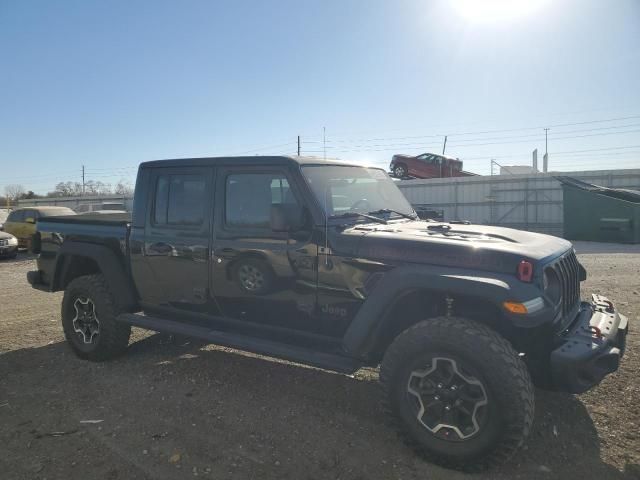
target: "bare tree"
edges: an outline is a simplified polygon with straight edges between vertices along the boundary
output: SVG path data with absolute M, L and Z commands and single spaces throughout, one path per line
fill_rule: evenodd
M 119 195 L 128 196 L 132 195 L 134 190 L 133 189 L 132 185 L 128 181 L 121 179 L 116 185 L 114 191 L 115 194 Z
M 110 194 L 111 190 L 110 185 L 104 183 L 99 181 L 90 180 L 85 183 L 85 192 L 90 195 L 103 195 Z
M 54 191 L 49 193 L 49 196 L 59 197 L 63 197 L 76 196 L 82 194 L 82 184 L 78 182 L 73 182 L 69 181 L 67 182 L 59 182 L 55 187 Z
M 25 192 L 25 188 L 22 185 L 16 184 L 5 185 L 4 192 L 5 190 L 5 196 L 11 201 L 15 203 Z

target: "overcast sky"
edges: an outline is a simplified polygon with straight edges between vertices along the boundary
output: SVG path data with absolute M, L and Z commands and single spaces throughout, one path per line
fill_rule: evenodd
M 544 151 L 544 126 L 549 126 L 550 167 L 557 170 L 640 167 L 640 0 L 535 0 L 528 11 L 499 8 L 518 1 L 491 0 L 483 10 L 475 10 L 463 0 L 415 1 L 381 0 L 261 1 L 56 1 L 0 0 L 0 186 L 16 182 L 43 194 L 61 180 L 80 180 L 81 165 L 87 165 L 87 178 L 110 183 L 133 178 L 138 162 L 152 159 L 214 155 L 295 153 L 297 135 L 302 135 L 302 153 L 324 156 L 323 126 L 326 130 L 326 155 L 387 166 L 392 154 L 442 150 L 442 135 L 450 135 L 446 153 L 463 159 L 465 169 L 488 174 L 490 157 L 508 165 L 527 163 L 534 148 Z

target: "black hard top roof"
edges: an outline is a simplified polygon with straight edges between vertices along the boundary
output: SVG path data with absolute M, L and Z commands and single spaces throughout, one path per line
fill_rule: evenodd
M 157 167 L 183 167 L 187 166 L 244 165 L 331 165 L 364 166 L 360 164 L 333 159 L 325 159 L 316 157 L 298 156 L 230 156 L 226 157 L 209 157 L 191 158 L 158 160 L 150 161 L 141 163 L 140 168 Z

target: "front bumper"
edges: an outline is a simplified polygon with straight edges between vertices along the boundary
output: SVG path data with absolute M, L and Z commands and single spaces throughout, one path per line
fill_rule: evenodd
M 2 245 L 4 246 L 0 246 L 0 258 L 2 258 L 11 256 L 15 255 L 18 251 L 18 246 L 16 245 Z
M 625 349 L 626 336 L 628 331 L 628 321 L 626 317 L 618 312 L 610 301 L 605 297 L 593 294 L 591 303 L 583 302 L 575 319 L 561 336 L 561 344 L 551 354 L 550 361 L 552 378 L 556 389 L 572 393 L 581 393 L 595 386 L 608 374 L 617 370 Z

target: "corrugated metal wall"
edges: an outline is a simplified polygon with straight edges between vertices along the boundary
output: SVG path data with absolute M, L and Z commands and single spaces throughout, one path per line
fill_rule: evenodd
M 560 182 L 552 178 L 557 175 L 566 175 L 591 183 L 608 187 L 626 188 L 640 190 L 640 169 L 625 169 L 537 174 L 485 176 L 439 179 L 401 181 L 397 184 L 412 204 L 425 204 L 444 211 L 445 220 L 468 220 L 474 223 L 489 224 L 540 232 L 559 236 L 563 236 L 563 194 Z

